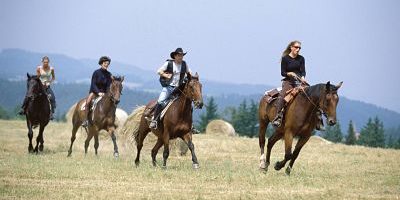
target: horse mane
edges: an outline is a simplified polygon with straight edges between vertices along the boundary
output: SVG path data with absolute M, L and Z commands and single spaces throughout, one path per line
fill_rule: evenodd
M 326 83 L 318 83 L 320 84 L 313 85 L 309 87 L 306 88 L 305 91 L 306 94 L 302 93 L 302 95 L 306 95 L 312 98 L 318 98 L 325 94 L 326 94 Z M 331 84 L 330 85 L 329 90 L 335 92 L 338 90 L 335 85 Z
M 123 80 L 123 76 L 114 76 L 114 80 L 118 81 L 122 81 Z

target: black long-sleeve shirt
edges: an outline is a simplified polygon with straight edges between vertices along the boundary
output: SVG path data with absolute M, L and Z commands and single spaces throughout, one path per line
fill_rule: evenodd
M 96 94 L 100 93 L 98 92 L 106 93 L 108 88 L 110 87 L 112 81 L 110 72 L 104 69 L 100 68 L 95 71 L 94 72 L 92 76 L 91 84 L 90 88 L 90 92 L 92 92 Z
M 288 76 L 287 73 L 289 72 L 293 72 L 299 76 L 299 77 L 306 76 L 305 65 L 305 60 L 303 56 L 299 55 L 296 56 L 296 58 L 293 58 L 288 55 L 282 57 L 281 64 L 281 74 L 284 78 L 283 80 L 295 81 L 294 80 L 294 79 Z

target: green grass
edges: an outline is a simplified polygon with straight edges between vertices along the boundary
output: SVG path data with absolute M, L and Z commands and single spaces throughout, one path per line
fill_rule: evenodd
M 45 129 L 45 151 L 37 155 L 27 154 L 28 140 L 24 121 L 0 121 L 0 199 L 168 199 L 400 199 L 400 151 L 334 144 L 329 144 L 317 138 L 313 138 L 306 144 L 294 166 L 291 176 L 285 176 L 284 169 L 276 172 L 271 164 L 267 173 L 258 171 L 259 157 L 258 139 L 204 135 L 194 135 L 194 143 L 201 168 L 197 170 L 192 169 L 190 154 L 184 156 L 170 155 L 167 169 L 151 166 L 150 150 L 153 145 L 146 144 L 142 152 L 141 165 L 137 168 L 132 164 L 137 151 L 129 147 L 123 148 L 123 138 L 119 136 L 120 158 L 116 160 L 112 155 L 112 142 L 108 139 L 100 139 L 99 156 L 94 156 L 93 140 L 90 145 L 88 156 L 84 155 L 83 146 L 85 135 L 80 133 L 74 145 L 72 157 L 66 157 L 70 141 L 70 126 L 63 123 L 52 123 Z M 283 158 L 283 143 L 278 141 L 273 150 L 271 159 L 273 163 Z M 162 147 L 158 155 L 158 161 L 161 165 Z

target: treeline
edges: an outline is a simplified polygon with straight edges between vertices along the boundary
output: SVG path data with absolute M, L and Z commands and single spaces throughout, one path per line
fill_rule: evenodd
M 395 136 L 400 132 L 400 126 L 396 129 L 388 129 L 387 133 L 386 135 L 383 123 L 377 116 L 374 118 L 369 118 L 367 124 L 361 129 L 360 133 L 357 133 L 351 120 L 349 121 L 346 135 L 342 133 L 340 122 L 333 126 L 326 126 L 326 131 L 321 132 L 321 136 L 326 139 L 336 143 L 343 143 L 349 145 L 359 145 L 371 147 L 391 148 L 400 149 L 400 137 L 396 138 Z M 199 120 L 197 123 L 197 128 L 202 132 L 204 132 L 207 125 L 212 119 L 222 119 L 232 124 L 238 135 L 249 137 L 258 137 L 258 104 L 251 100 L 248 103 L 246 99 L 237 107 L 228 107 L 218 114 L 218 106 L 215 102 L 214 98 L 210 97 L 206 103 L 206 108 L 204 113 L 200 115 Z M 268 137 L 272 134 L 273 130 L 272 126 L 270 124 L 266 132 Z

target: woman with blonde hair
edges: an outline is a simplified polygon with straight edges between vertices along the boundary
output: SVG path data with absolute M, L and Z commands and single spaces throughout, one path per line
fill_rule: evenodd
M 282 89 L 276 102 L 277 110 L 277 114 L 275 118 L 272 123 L 274 126 L 279 127 L 281 126 L 283 117 L 285 103 L 284 98 L 287 91 L 298 86 L 302 84 L 308 84 L 305 78 L 306 76 L 305 64 L 305 60 L 303 56 L 299 54 L 301 47 L 301 42 L 296 40 L 289 43 L 286 48 L 283 52 L 281 60 L 281 74 L 284 78 L 282 80 Z M 317 126 L 317 130 L 323 130 L 323 125 L 321 119 Z

